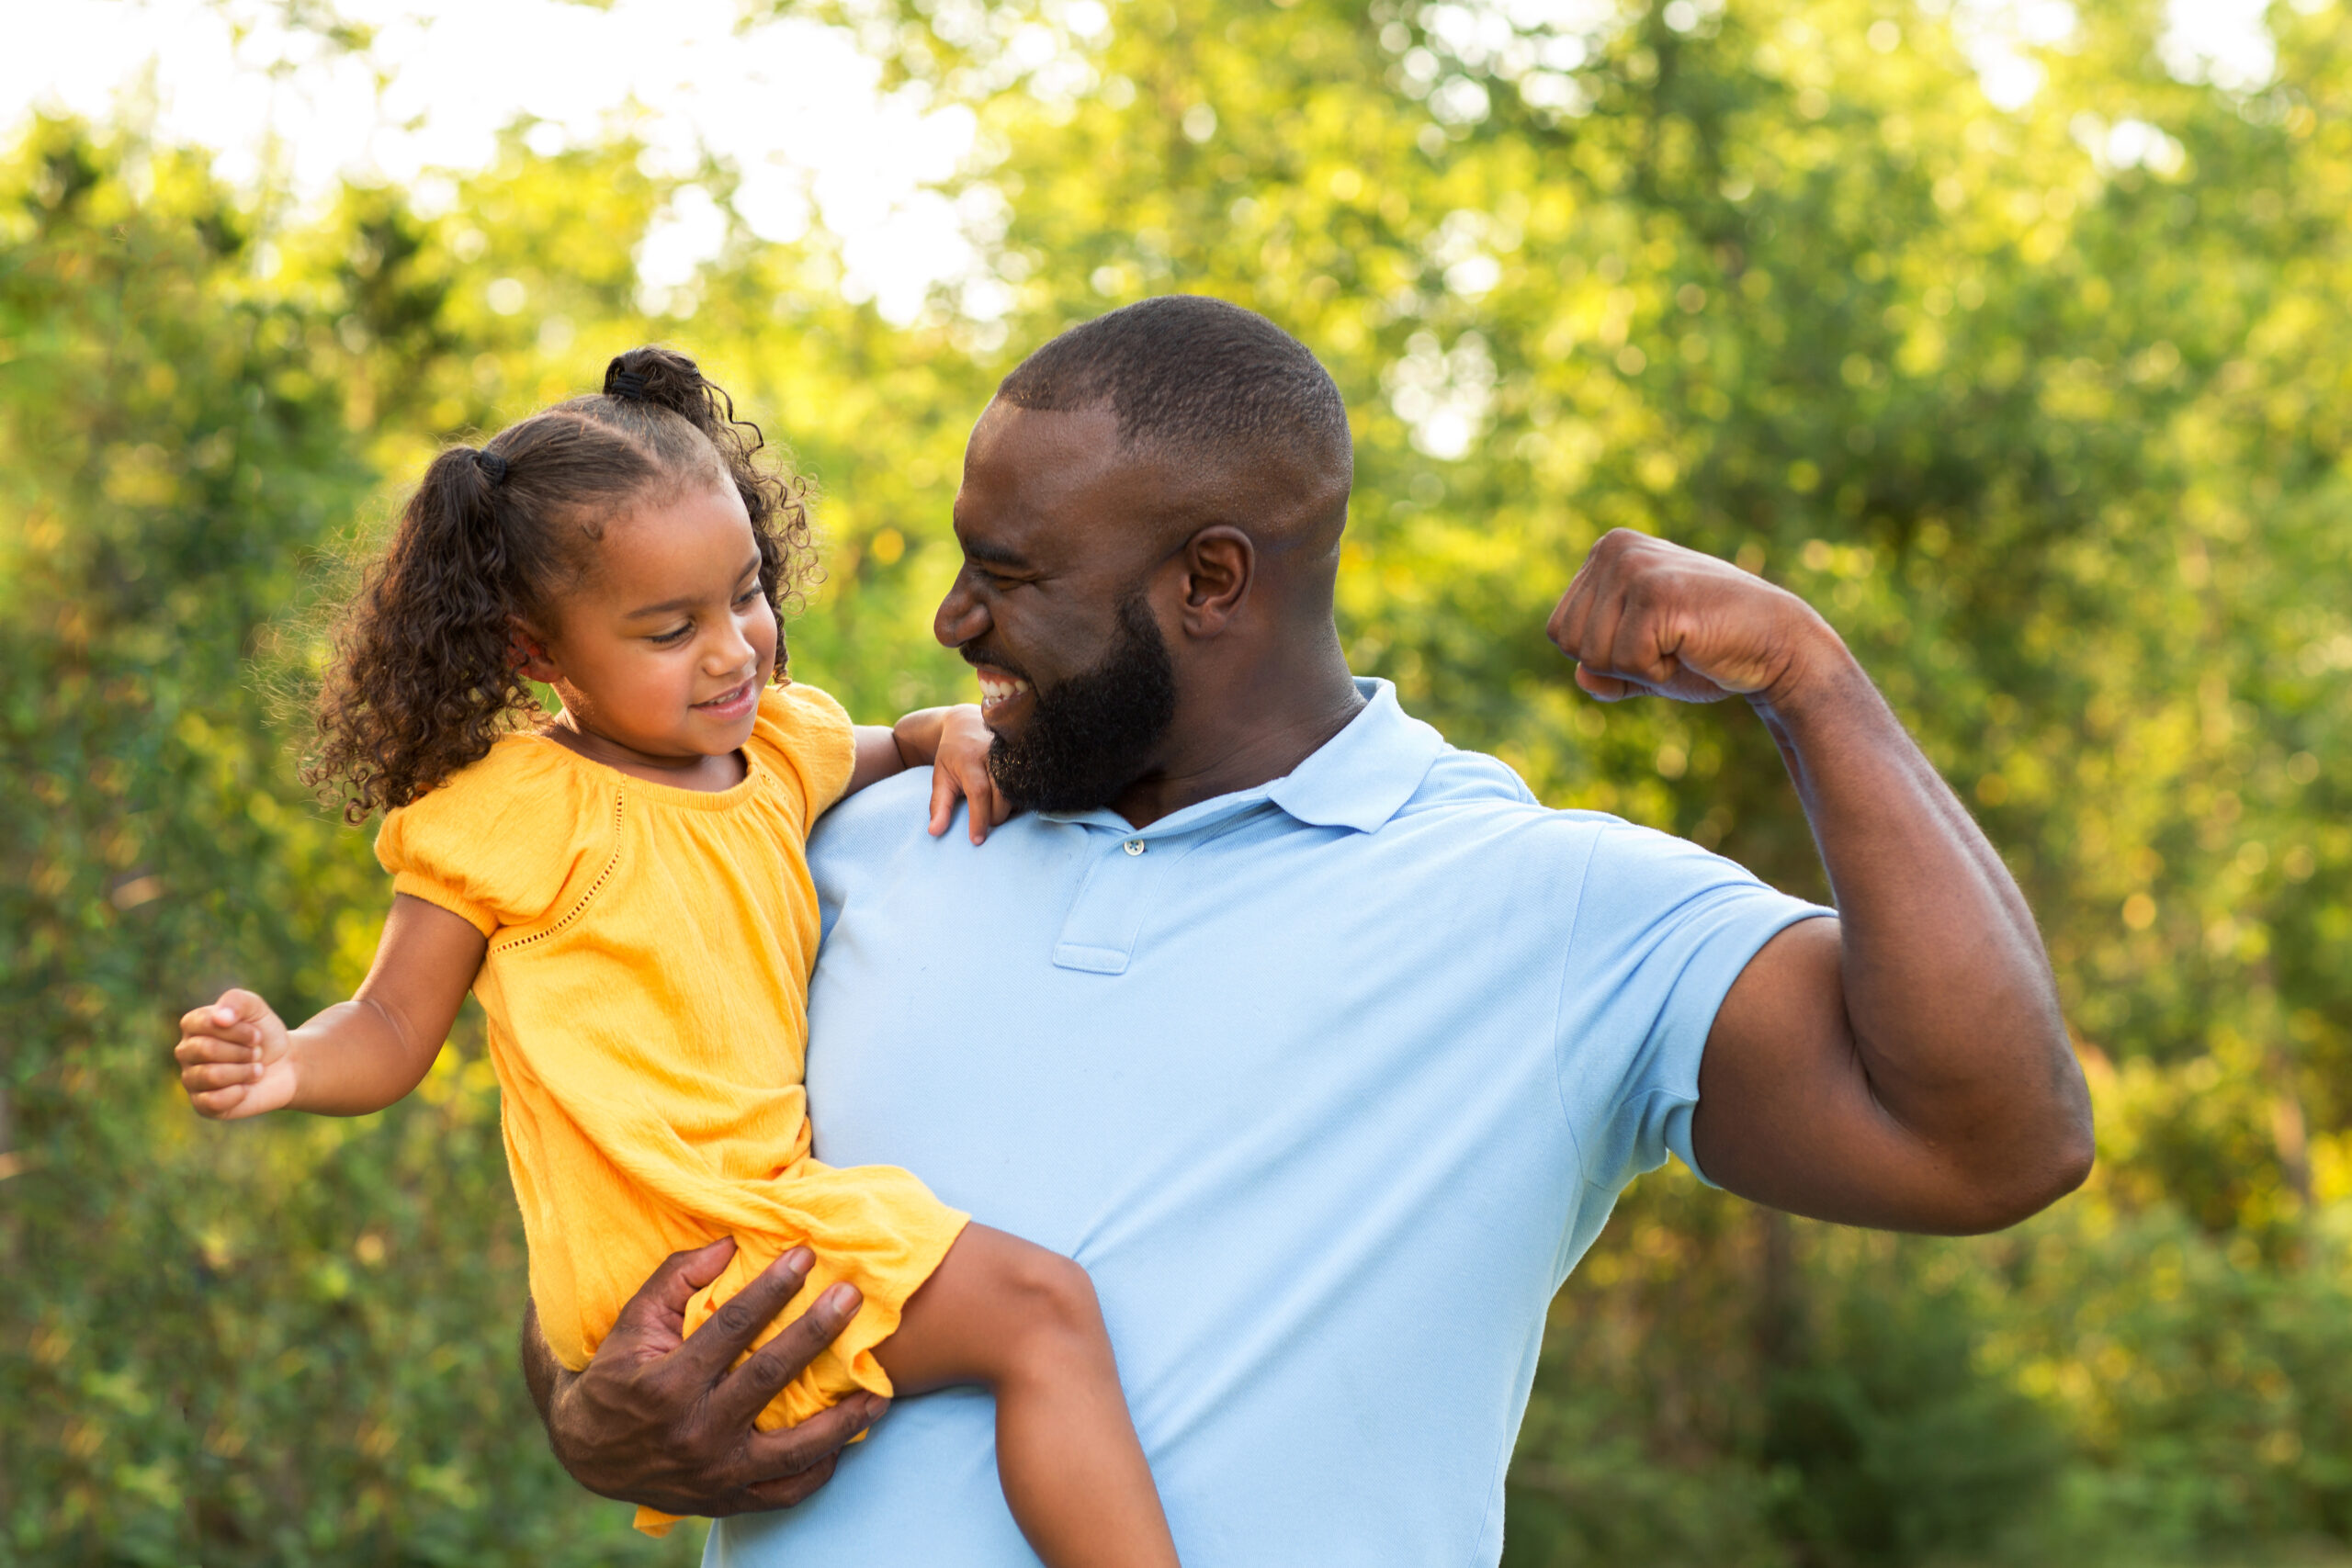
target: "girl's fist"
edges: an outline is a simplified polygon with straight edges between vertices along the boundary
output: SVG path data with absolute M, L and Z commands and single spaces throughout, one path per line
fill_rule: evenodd
M 197 1112 L 213 1119 L 242 1119 L 284 1107 L 292 1101 L 295 1069 L 288 1029 L 266 1001 L 250 991 L 233 988 L 223 993 L 217 1002 L 191 1010 L 180 1019 L 182 1036 L 175 1051 L 184 1087 Z

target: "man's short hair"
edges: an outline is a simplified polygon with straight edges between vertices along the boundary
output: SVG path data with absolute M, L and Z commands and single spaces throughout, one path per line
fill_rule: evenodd
M 1139 301 L 1069 329 L 1035 351 L 1007 377 L 997 398 L 1024 410 L 1068 412 L 1107 406 L 1114 412 L 1121 441 L 1180 457 L 1271 457 L 1306 473 L 1351 472 L 1352 452 L 1345 406 L 1330 376 L 1305 345 L 1261 315 L 1224 301 L 1201 296 L 1171 295 Z

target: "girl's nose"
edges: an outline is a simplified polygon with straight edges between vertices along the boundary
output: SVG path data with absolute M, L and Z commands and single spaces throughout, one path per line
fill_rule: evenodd
M 726 622 L 724 632 L 711 642 L 706 662 L 707 671 L 717 676 L 723 676 L 739 671 L 753 659 L 754 651 L 742 628 L 730 618 Z

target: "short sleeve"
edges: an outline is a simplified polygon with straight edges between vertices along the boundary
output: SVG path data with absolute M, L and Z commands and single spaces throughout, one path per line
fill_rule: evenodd
M 843 797 L 855 766 L 855 732 L 848 714 L 835 699 L 818 688 L 797 682 L 767 688 L 762 694 L 752 743 L 763 752 L 763 759 L 797 800 L 804 839 L 814 820 Z
M 488 937 L 502 929 L 530 927 L 546 918 L 584 861 L 609 859 L 615 829 L 610 790 L 600 790 L 588 770 L 572 765 L 552 742 L 516 736 L 498 741 L 491 753 L 417 800 L 387 815 L 376 838 L 377 859 L 394 878 L 394 889 L 459 915 Z
M 1563 1100 L 1578 1132 L 1587 1182 L 1612 1195 L 1635 1176 L 1658 1168 L 1672 1151 L 1704 1179 L 1689 1143 L 1701 1062 L 1720 1004 L 1750 959 L 1779 931 L 1802 919 L 1834 915 L 1832 910 L 1779 893 L 1737 864 L 1670 835 L 1612 821 L 1601 830 L 1586 868 L 1570 941 L 1558 1039 Z

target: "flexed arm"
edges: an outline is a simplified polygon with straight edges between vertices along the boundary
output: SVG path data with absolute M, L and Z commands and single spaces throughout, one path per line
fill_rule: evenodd
M 1707 1177 L 1740 1195 L 1801 1214 L 1894 1229 L 1968 1234 L 2013 1224 L 2080 1184 L 2092 1158 L 2088 1093 L 2068 1042 L 2047 956 L 2024 898 L 1989 842 L 1903 728 L 1835 631 L 1802 600 L 1723 561 L 1622 530 L 1596 546 L 1549 622 L 1551 639 L 1578 663 L 1577 683 L 1604 702 L 1652 694 L 1696 703 L 1744 695 L 1779 743 L 1822 854 L 1840 918 L 1792 925 L 1759 951 L 1725 997 L 1706 1044 L 1690 1135 Z

